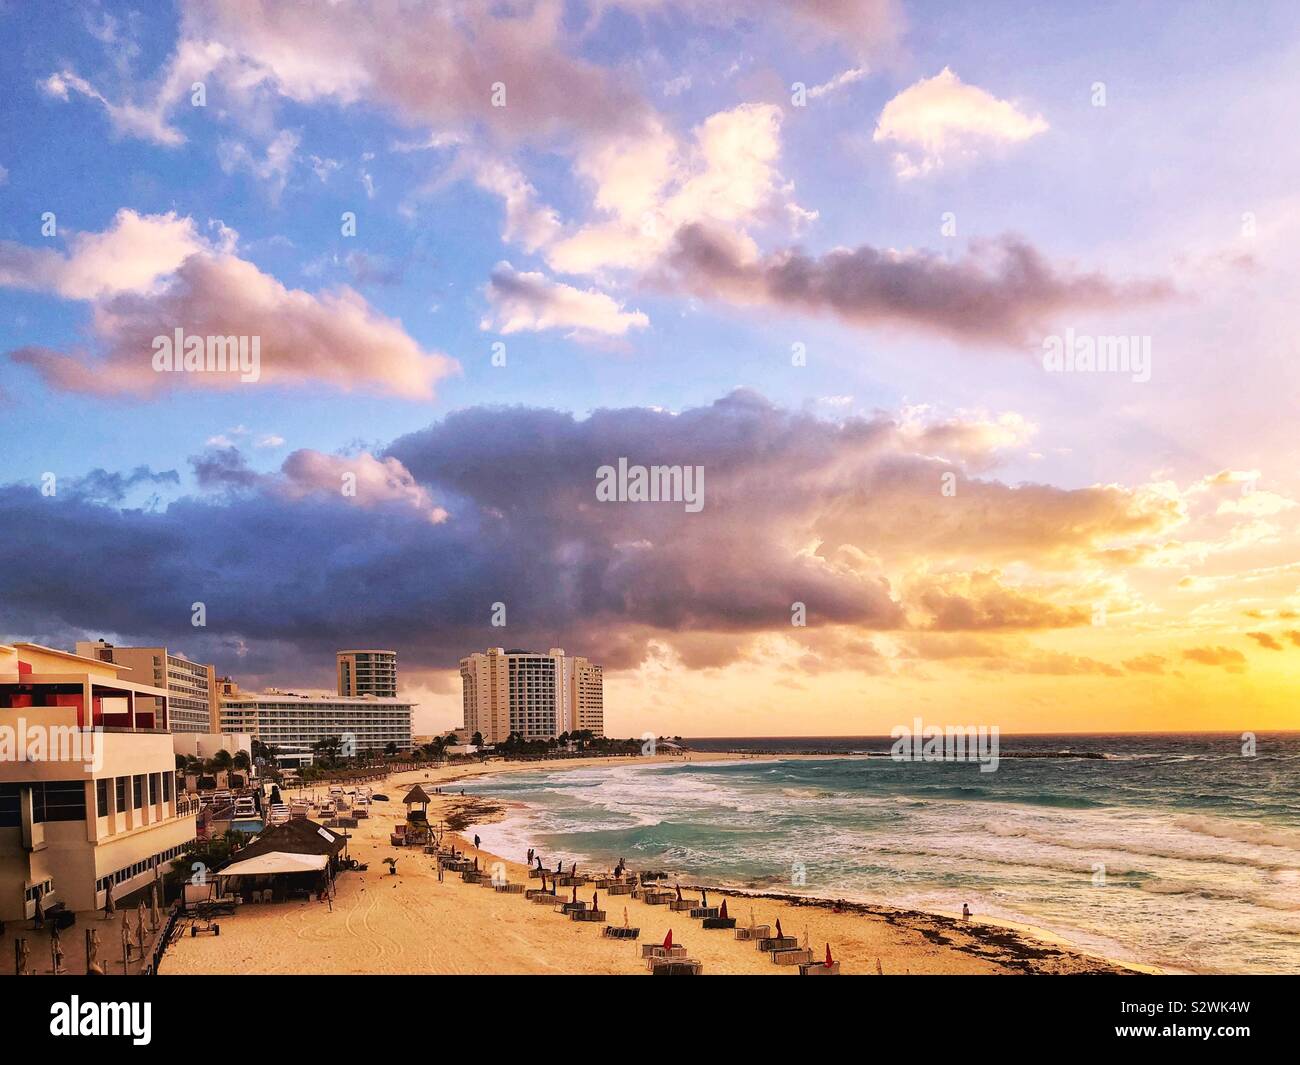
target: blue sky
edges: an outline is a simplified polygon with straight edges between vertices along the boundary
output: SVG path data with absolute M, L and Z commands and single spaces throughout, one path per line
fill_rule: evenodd
M 1260 2 L 1243 15 L 1214 4 L 1059 5 L 900 3 L 709 5 L 650 0 L 588 4 L 521 0 L 494 8 L 458 4 L 410 18 L 383 1 L 319 12 L 302 5 L 1 4 L 0 123 L 0 484 L 31 491 L 48 470 L 72 484 L 93 471 L 177 471 L 94 503 L 103 510 L 238 505 L 237 488 L 299 500 L 308 490 L 285 465 L 295 454 L 390 457 L 393 444 L 460 411 L 503 406 L 587 415 L 602 409 L 706 410 L 739 388 L 754 391 L 783 412 L 835 426 L 878 420 L 960 426 L 983 441 L 974 451 L 909 453 L 909 458 L 965 463 L 972 474 L 1077 493 L 1108 484 L 1137 495 L 1166 482 L 1178 493 L 1223 470 L 1258 471 L 1281 499 L 1300 490 L 1293 455 L 1294 313 L 1296 7 Z M 77 267 L 77 241 L 120 233 L 124 210 L 159 228 L 170 217 L 197 260 L 244 265 L 318 309 L 312 325 L 293 320 L 292 295 L 271 320 L 285 322 L 285 377 L 227 389 L 188 380 L 163 388 L 113 348 L 116 314 L 154 323 L 178 285 L 195 284 L 183 306 L 228 313 L 171 261 L 135 287 Z M 1153 337 L 1153 382 L 1044 374 L 1040 337 L 1066 329 Z M 315 372 L 309 336 L 342 315 L 329 293 L 363 305 L 368 329 L 394 328 L 352 352 L 333 339 L 334 373 Z M 37 612 L 12 634 L 74 635 L 97 621 L 72 604 Z M 72 388 L 20 351 L 40 347 L 115 384 Z M 202 455 L 234 450 L 243 482 L 202 481 Z M 692 231 L 736 252 L 727 268 L 682 253 Z M 1008 241 L 1028 250 L 1044 277 L 1027 281 L 1006 271 Z M 658 626 L 622 600 L 629 641 L 644 650 Z M 824 283 L 812 301 L 786 284 L 792 255 Z M 392 383 L 423 359 L 439 361 L 426 390 Z M 1291 519 L 1273 533 L 1255 530 L 1252 551 L 1284 550 Z M 494 173 L 527 190 L 518 227 Z M 874 282 L 848 269 L 835 250 L 868 254 Z M 136 617 L 113 631 L 142 640 L 163 622 Z M 446 505 L 449 484 L 416 478 L 416 489 Z M 1142 572 L 1121 579 L 1153 596 L 1162 577 Z M 158 251 L 149 238 L 117 252 L 143 262 Z M 498 77 L 510 95 L 499 113 L 485 103 Z M 803 108 L 791 105 L 793 83 L 820 88 Z M 763 631 L 714 617 L 700 631 Z M 637 185 L 662 164 L 670 176 L 647 190 Z M 1042 560 L 1005 560 L 1024 579 Z M 450 664 L 442 651 L 419 663 L 434 673 Z M 491 365 L 493 342 L 506 342 L 507 366 Z M 956 564 L 950 555 L 921 562 L 928 573 Z M 58 235 L 41 236 L 45 211 L 57 214 Z M 345 211 L 357 214 L 356 236 L 339 233 Z M 194 80 L 204 83 L 206 107 L 190 106 Z M 793 344 L 806 346 L 807 366 L 791 366 Z

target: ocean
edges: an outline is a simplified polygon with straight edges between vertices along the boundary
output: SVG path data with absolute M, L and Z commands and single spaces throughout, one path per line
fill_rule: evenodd
M 902 762 L 850 752 L 889 752 L 888 737 L 687 739 L 691 752 L 678 763 L 616 765 L 506 774 L 464 782 L 465 792 L 495 795 L 512 804 L 505 821 L 475 827 L 486 849 L 521 862 L 529 846 L 548 858 L 608 867 L 623 856 L 635 868 L 663 868 L 692 882 L 859 901 L 954 914 L 967 902 L 976 916 L 1038 926 L 1092 953 L 1181 972 L 1300 973 L 1300 733 L 1260 734 L 1255 757 L 1243 757 L 1241 735 L 1003 736 L 997 771 L 984 773 L 974 762 Z M 709 752 L 812 753 L 816 760 L 710 762 Z M 1027 757 L 1068 752 L 1089 757 Z

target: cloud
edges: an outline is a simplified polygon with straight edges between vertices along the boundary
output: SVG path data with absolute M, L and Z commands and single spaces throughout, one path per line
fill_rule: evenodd
M 224 140 L 219 145 L 219 161 L 224 172 L 231 173 L 241 170 L 247 171 L 263 184 L 272 202 L 277 202 L 285 188 L 294 165 L 301 135 L 288 129 L 279 132 L 268 145 L 263 156 L 259 159 L 243 142 Z M 317 175 L 321 176 L 321 170 L 317 168 Z
M 686 224 L 707 223 L 752 249 L 747 227 L 761 221 L 803 221 L 814 216 L 794 203 L 792 185 L 782 177 L 776 165 L 781 151 L 782 111 L 772 104 L 745 104 L 711 115 L 695 127 L 689 140 L 679 139 L 659 119 L 647 120 L 641 128 L 594 143 L 579 156 L 577 168 L 593 187 L 593 204 L 597 217 L 555 241 L 545 252 L 549 265 L 564 273 L 588 274 L 610 268 L 641 271 L 649 269 L 671 248 L 676 232 Z
M 1246 658 L 1240 651 L 1222 646 L 1204 646 L 1184 650 L 1183 659 L 1197 662 L 1209 666 L 1220 666 L 1230 673 L 1243 673 L 1246 668 Z
M 1167 658 L 1157 654 L 1149 653 L 1123 661 L 1123 666 L 1131 672 L 1136 673 L 1164 675 Z
M 928 627 L 938 631 L 1002 631 L 1073 627 L 1090 623 L 1090 611 L 1080 606 L 1058 606 L 1029 589 L 1007 587 L 996 570 L 970 573 L 952 573 L 918 578 L 908 590 L 908 598 L 930 615 Z
M 831 656 L 838 645 L 886 670 L 871 635 L 894 633 L 963 655 L 1005 659 L 1016 672 L 1109 675 L 1105 663 L 1005 643 L 1018 633 L 1079 624 L 1069 585 L 1010 579 L 995 571 L 996 559 L 1089 572 L 1091 552 L 1113 537 L 1158 534 L 1179 515 L 1169 503 L 1113 486 L 1073 490 L 963 478 L 956 498 L 937 491 L 939 473 L 962 467 L 918 451 L 916 419 L 842 417 L 832 421 L 780 408 L 751 392 L 738 391 L 707 405 L 674 413 L 643 408 L 601 409 L 584 418 L 536 407 L 479 407 L 458 411 L 385 447 L 342 456 L 297 450 L 276 469 L 261 473 L 235 448 L 211 448 L 190 460 L 199 491 L 145 512 L 69 494 L 47 500 L 33 487 L 0 487 L 0 524 L 14 533 L 0 541 L 0 607 L 14 631 L 108 630 L 143 640 L 195 638 L 182 603 L 208 603 L 210 654 L 229 656 L 235 644 L 255 648 L 256 668 L 282 669 L 281 680 L 298 682 L 301 663 L 363 637 L 396 647 L 412 668 L 450 668 L 466 650 L 501 640 L 489 623 L 493 602 L 505 602 L 512 645 L 579 647 L 613 670 L 637 665 L 655 645 L 709 667 L 737 660 L 764 634 L 790 635 L 792 603 L 805 604 L 808 627 L 792 633 L 808 653 Z M 603 503 L 595 496 L 596 470 L 625 456 L 633 463 L 704 466 L 705 506 L 696 514 L 677 504 Z M 159 578 L 125 597 L 122 557 Z M 951 562 L 942 575 L 925 571 L 939 556 Z M 245 667 L 219 658 L 219 669 Z
M 900 178 L 912 178 L 933 172 L 955 160 L 971 158 L 985 147 L 1020 143 L 1048 130 L 1048 123 L 1039 115 L 1027 115 L 1010 102 L 999 99 L 982 89 L 963 83 L 947 66 L 936 77 L 920 80 L 891 99 L 881 111 L 873 137 L 875 142 L 898 145 L 893 162 Z
M 274 385 L 322 385 L 347 390 L 356 389 L 414 399 L 432 398 L 435 383 L 456 369 L 456 363 L 445 355 L 423 350 L 396 321 L 383 316 L 347 285 L 317 294 L 288 288 L 247 261 L 198 238 L 191 220 L 168 215 L 142 217 L 124 209 L 105 233 L 75 236 L 68 255 L 6 243 L 0 246 L 0 285 L 52 290 L 66 297 L 91 300 L 90 331 L 97 350 L 66 353 L 32 345 L 9 352 L 13 361 L 34 367 L 53 388 L 102 395 L 148 395 L 176 386 L 229 388 L 241 383 L 238 373 L 155 373 L 151 364 L 156 336 L 172 337 L 178 328 L 193 337 L 260 337 L 261 381 Z
M 866 67 L 860 66 L 845 70 L 828 81 L 808 88 L 807 97 L 814 99 L 831 94 L 847 85 L 855 83 L 865 78 L 868 72 Z
M 1262 648 L 1278 651 L 1282 651 L 1284 647 L 1274 636 L 1266 632 L 1260 631 L 1252 631 L 1245 634 L 1257 643 Z
M 975 244 L 965 258 L 953 261 L 922 251 L 881 250 L 867 245 L 811 256 L 795 248 L 761 256 L 724 233 L 696 223 L 680 229 L 661 283 L 707 297 L 809 313 L 827 313 L 858 326 L 895 325 L 939 333 L 962 343 L 1023 345 L 1042 333 L 1052 316 L 1067 310 L 1084 311 L 1128 306 L 1171 296 L 1170 285 L 1159 281 L 1116 282 L 1099 273 L 1078 274 L 1053 266 L 1038 250 L 1016 237 Z
M 174 214 L 142 215 L 125 208 L 118 211 L 109 227 L 101 233 L 78 233 L 71 238 L 67 254 L 46 248 L 33 248 L 7 241 L 0 242 L 0 286 L 53 291 L 67 299 L 88 300 L 123 293 L 145 293 L 157 290 L 162 279 L 174 272 L 185 260 L 206 247 L 191 219 Z
M 582 290 L 548 278 L 539 272 L 518 272 L 507 262 L 501 262 L 492 271 L 486 291 L 491 310 L 481 323 L 482 330 L 494 330 L 504 335 L 566 328 L 571 336 L 598 335 L 623 337 L 629 330 L 646 328 L 649 318 L 641 311 L 625 311 L 612 297 L 593 289 Z
M 238 61 L 237 74 L 297 103 L 331 102 L 345 106 L 367 101 L 393 110 L 407 123 L 448 130 L 477 122 L 497 136 L 513 139 L 544 137 L 566 132 L 620 128 L 643 109 L 635 94 L 600 68 L 566 51 L 565 5 L 557 0 L 497 5 L 411 5 L 391 0 L 333 6 L 327 19 L 309 6 L 248 0 L 217 0 L 185 9 L 184 39 L 216 42 Z M 506 106 L 493 107 L 493 85 L 505 85 Z
M 181 99 L 191 93 L 193 84 L 206 78 L 212 71 L 229 62 L 230 56 L 218 42 L 181 39 L 156 83 L 150 86 L 148 92 L 153 98 L 143 103 L 132 101 L 114 103 L 85 79 L 68 69 L 53 72 L 40 84 L 44 92 L 53 99 L 67 102 L 74 93 L 103 105 L 115 133 L 146 140 L 163 147 L 176 147 L 186 142 L 186 135 L 168 122 L 167 115 Z

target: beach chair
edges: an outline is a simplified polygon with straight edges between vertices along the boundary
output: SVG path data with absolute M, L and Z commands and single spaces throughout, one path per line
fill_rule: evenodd
M 682 945 L 678 944 L 668 947 L 658 944 L 642 944 L 642 958 L 647 960 L 658 959 L 684 959 L 686 955 L 686 948 Z
M 569 915 L 572 921 L 596 923 L 604 923 L 607 918 L 606 911 L 592 909 L 572 910 Z
M 618 882 L 616 881 L 603 888 L 608 895 L 632 895 L 634 891 L 634 884 L 627 882 Z
M 494 885 L 497 892 L 507 894 L 522 894 L 524 891 L 524 886 L 521 884 L 509 883 L 503 883 Z
M 809 949 L 796 947 L 792 949 L 776 949 L 771 952 L 771 959 L 774 964 L 781 965 L 804 965 L 813 962 L 813 952 Z
M 674 959 L 653 959 L 649 965 L 652 975 L 676 976 L 681 975 L 702 975 L 702 967 L 701 961 L 689 959 L 680 960 Z
M 702 919 L 718 918 L 720 914 L 718 907 L 708 907 L 698 906 L 689 910 L 689 916 L 694 919 Z
M 770 925 L 755 925 L 746 927 L 739 927 L 735 929 L 735 938 L 739 941 L 754 941 L 769 937 L 771 932 Z
M 836 961 L 828 965 L 823 962 L 813 962 L 801 964 L 799 966 L 800 975 L 810 976 L 829 975 L 840 975 L 840 963 Z
M 633 927 L 616 927 L 607 925 L 602 931 L 602 935 L 606 938 L 624 940 L 634 940 L 639 939 L 640 929 Z
M 700 903 L 700 899 L 678 898 L 674 897 L 669 900 L 668 905 L 671 912 L 689 912 L 699 907 Z
M 778 936 L 757 939 L 756 948 L 762 952 L 770 952 L 786 950 L 793 950 L 798 948 L 798 942 L 795 936 Z

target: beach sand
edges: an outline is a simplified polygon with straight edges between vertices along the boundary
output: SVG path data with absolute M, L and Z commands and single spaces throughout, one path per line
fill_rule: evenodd
M 588 765 L 608 759 L 578 759 L 556 763 L 498 763 L 425 769 L 394 775 L 374 789 L 389 796 L 350 832 L 349 855 L 369 865 L 368 871 L 341 873 L 332 907 L 315 901 L 240 906 L 236 916 L 221 918 L 221 936 L 192 938 L 184 928 L 159 967 L 162 974 L 646 974 L 640 944 L 662 942 L 669 929 L 706 974 L 795 975 L 798 967 L 776 966 L 752 944 L 736 940 L 731 930 L 703 930 L 698 920 L 623 896 L 600 897 L 610 925 L 623 925 L 623 909 L 641 937 L 633 943 L 604 939 L 599 924 L 576 923 L 549 907 L 463 881 L 451 871 L 440 884 L 434 856 L 389 844 L 390 828 L 406 816 L 400 800 L 416 781 L 431 792 L 430 821 L 453 827 L 484 823 L 501 815 L 503 805 L 483 796 L 432 795 L 432 789 L 472 775 Z M 880 907 L 849 905 L 834 913 L 831 903 L 795 896 L 757 895 L 708 889 L 711 906 L 726 898 L 730 916 L 747 926 L 751 911 L 760 925 L 781 922 L 784 934 L 807 940 L 815 958 L 822 960 L 827 943 L 847 974 L 974 974 L 1124 972 L 1133 969 L 1077 953 L 1065 945 L 1002 926 Z M 536 888 L 522 865 L 506 861 L 509 881 Z M 480 851 L 480 866 L 489 867 L 500 858 Z M 397 875 L 389 875 L 385 857 L 397 857 Z M 590 902 L 592 886 L 578 887 L 579 899 Z

